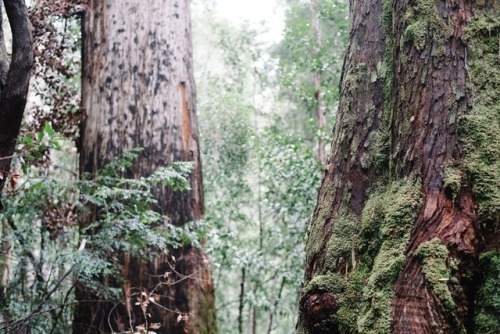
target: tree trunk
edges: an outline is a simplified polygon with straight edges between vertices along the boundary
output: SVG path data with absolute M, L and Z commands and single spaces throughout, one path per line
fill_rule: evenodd
M 499 53 L 500 5 L 495 0 L 476 3 L 465 1 L 408 1 L 354 0 L 350 9 L 352 22 L 349 45 L 342 74 L 340 103 L 331 155 L 323 179 L 307 239 L 305 281 L 300 300 L 299 333 L 500 333 L 499 309 L 493 306 L 500 301 L 500 292 L 495 281 L 500 262 L 499 243 L 499 167 L 500 57 Z
M 325 129 L 326 123 L 324 112 L 324 100 L 321 85 L 321 70 L 316 63 L 314 67 L 313 80 L 313 84 L 315 104 L 315 112 L 319 130 L 321 135 Z M 316 0 L 311 2 L 312 22 L 312 30 L 314 41 L 314 47 L 313 52 L 315 57 L 319 57 L 322 44 L 321 40 L 320 19 L 320 3 Z M 319 136 L 316 143 L 316 150 L 318 159 L 324 164 L 326 160 L 325 143 L 323 139 Z
M 0 210 L 2 210 L 1 195 L 10 172 L 10 165 L 15 148 L 15 144 L 19 133 L 26 103 L 32 64 L 33 63 L 32 40 L 26 5 L 24 0 L 5 0 L 3 1 L 12 32 L 12 57 L 9 65 L 8 57 L 5 45 L 5 38 L 2 27 L 0 27 L 0 146 Z M 3 15 L 0 9 L 0 16 Z M 2 21 L 0 18 L 0 25 Z
M 114 0 L 90 1 L 84 22 L 84 50 L 82 99 L 86 117 L 83 127 L 80 156 L 81 172 L 94 173 L 118 154 L 135 147 L 144 147 L 144 152 L 132 169 L 133 177 L 151 174 L 155 169 L 175 161 L 193 161 L 195 168 L 190 178 L 191 190 L 180 193 L 164 187 L 156 190 L 160 211 L 171 219 L 169 223 L 179 226 L 201 218 L 203 213 L 203 197 L 197 123 L 195 108 L 195 89 L 192 70 L 192 54 L 189 0 L 118 1 Z M 151 316 L 148 323 L 162 323 L 161 329 L 153 329 L 158 333 L 216 333 L 213 287 L 208 261 L 200 250 L 190 245 L 170 251 L 169 255 L 156 254 L 153 261 L 145 263 L 126 254 L 121 254 L 125 282 L 122 287 L 126 300 L 117 307 L 109 303 L 83 301 L 96 298 L 79 286 L 76 297 L 80 302 L 75 309 L 74 333 L 97 333 L 126 330 L 144 323 L 144 315 L 137 301 L 138 294 L 155 290 L 154 301 L 162 307 L 149 304 L 147 311 Z M 166 272 L 171 272 L 169 279 L 179 282 L 172 285 L 160 284 Z

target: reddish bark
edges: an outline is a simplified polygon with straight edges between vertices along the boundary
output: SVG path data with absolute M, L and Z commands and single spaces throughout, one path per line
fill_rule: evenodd
M 349 275 L 354 271 L 367 281 L 373 270 L 373 259 L 363 264 L 363 258 L 374 254 L 357 254 L 354 245 L 350 264 L 343 258 L 329 260 L 330 241 L 336 239 L 332 229 L 344 219 L 358 220 L 374 212 L 363 213 L 370 187 L 384 189 L 393 182 L 414 177 L 421 181 L 422 206 L 414 222 L 404 256 L 405 260 L 394 286 L 388 286 L 384 293 L 392 298 L 392 310 L 387 317 L 391 333 L 446 333 L 473 332 L 479 256 L 483 250 L 498 247 L 498 231 L 491 235 L 479 224 L 478 202 L 471 180 L 464 177 L 464 148 L 458 133 L 458 121 L 473 110 L 472 81 L 468 68 L 466 30 L 476 11 L 498 14 L 498 5 L 494 2 L 476 6 L 469 1 L 406 1 L 384 2 L 373 0 L 359 0 L 351 3 L 352 24 L 341 84 L 341 97 L 331 155 L 320 190 L 309 233 L 306 249 L 305 287 L 300 302 L 299 333 L 337 333 L 345 330 L 337 313 L 345 304 L 352 303 L 342 295 L 351 287 L 363 291 L 354 291 L 359 299 L 351 309 L 347 308 L 350 330 L 355 327 L 360 311 L 381 314 L 381 310 L 369 310 L 376 302 L 363 296 L 364 287 L 350 281 Z M 450 277 L 438 277 L 447 294 L 444 298 L 430 282 L 420 248 L 437 240 L 446 253 L 441 259 Z M 446 184 L 445 175 L 447 168 L 457 169 L 457 184 Z M 331 279 L 339 276 L 341 261 L 346 269 L 346 284 L 335 285 Z M 310 284 L 314 279 L 323 280 L 321 286 Z M 373 241 L 380 243 L 378 235 L 372 235 Z M 491 81 L 491 87 L 498 87 L 498 81 Z M 360 272 L 355 269 L 360 264 L 364 267 Z M 394 282 L 386 279 L 385 284 Z

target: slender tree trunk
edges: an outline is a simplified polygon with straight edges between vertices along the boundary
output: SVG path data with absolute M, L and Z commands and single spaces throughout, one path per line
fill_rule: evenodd
M 17 137 L 18 137 L 26 103 L 32 64 L 33 63 L 32 42 L 30 27 L 26 5 L 24 0 L 5 0 L 3 1 L 12 32 L 12 53 L 10 65 L 6 51 L 4 34 L 2 28 L 0 28 L 0 210 L 2 210 L 1 197 L 2 191 L 5 185 L 10 172 L 10 165 L 14 151 Z
M 181 193 L 162 187 L 156 189 L 159 210 L 170 218 L 169 223 L 180 226 L 203 217 L 203 197 L 197 123 L 195 108 L 195 89 L 192 70 L 192 56 L 189 0 L 118 1 L 114 0 L 99 1 L 93 0 L 89 4 L 84 23 L 84 68 L 82 96 L 86 119 L 83 129 L 80 155 L 81 171 L 94 173 L 115 156 L 133 147 L 142 147 L 146 150 L 132 169 L 133 177 L 151 174 L 155 169 L 174 161 L 193 161 L 195 168 L 190 178 L 191 190 Z M 154 305 L 149 303 L 147 311 L 152 316 L 147 318 L 148 323 L 161 323 L 161 328 L 153 330 L 158 333 L 216 333 L 216 325 L 213 288 L 208 260 L 201 250 L 190 245 L 170 251 L 169 255 L 156 254 L 153 261 L 145 263 L 126 254 L 121 255 L 125 280 L 122 287 L 126 300 L 116 307 L 106 302 L 83 302 L 95 298 L 80 286 L 77 290 L 77 299 L 82 302 L 75 309 L 74 333 L 98 333 L 129 329 L 145 322 L 145 315 L 136 303 L 141 292 L 154 293 Z M 171 284 L 165 284 L 166 272 Z
M 242 334 L 243 332 L 243 312 L 244 308 L 245 288 L 246 273 L 246 269 L 244 266 L 242 269 L 242 276 L 240 286 L 239 306 L 238 319 L 238 333 Z
M 313 84 L 315 104 L 315 112 L 318 124 L 318 127 L 321 133 L 325 130 L 326 122 L 324 111 L 324 101 L 321 86 L 321 69 L 315 67 L 313 75 Z M 314 40 L 314 47 L 313 52 L 316 57 L 319 57 L 322 44 L 321 40 L 320 19 L 320 4 L 317 0 L 311 1 L 312 21 L 312 29 Z M 316 144 L 316 150 L 318 159 L 324 164 L 326 161 L 325 144 L 322 138 L 318 136 Z
M 499 123 L 500 97 L 497 92 L 500 85 L 499 57 L 500 5 L 495 0 L 477 4 L 466 1 L 408 1 L 354 0 L 350 6 L 352 22 L 349 45 L 343 69 L 340 104 L 331 156 L 326 169 L 307 239 L 305 282 L 300 301 L 299 333 L 495 333 L 500 331 L 499 311 L 493 305 L 500 300 L 498 284 L 493 283 L 499 270 L 494 268 L 500 263 L 499 236 L 498 185 L 500 181 L 498 152 L 500 145 Z
M 9 285 L 10 265 L 9 266 L 10 254 L 10 250 L 12 246 L 12 243 L 8 237 L 10 230 L 7 221 L 3 220 L 1 223 L 2 230 L 1 232 L 1 236 L 3 240 L 1 246 L 1 253 L 2 259 L 0 265 L 0 307 L 2 314 L 3 320 L 9 322 L 11 319 L 11 315 L 9 311 L 9 293 L 8 289 Z

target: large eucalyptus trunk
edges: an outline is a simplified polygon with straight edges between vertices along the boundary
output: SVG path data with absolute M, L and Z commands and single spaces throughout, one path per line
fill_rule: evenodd
M 500 76 L 499 38 L 500 30 L 500 3 L 490 0 L 480 2 L 419 0 L 411 1 L 353 0 L 350 9 L 352 24 L 341 84 L 341 97 L 333 144 L 310 227 L 307 239 L 305 281 L 300 300 L 299 333 L 500 333 L 499 248 L 499 216 Z
M 151 174 L 155 169 L 175 161 L 192 161 L 195 167 L 190 178 L 191 190 L 180 193 L 164 187 L 156 189 L 159 210 L 170 218 L 169 223 L 179 226 L 201 218 L 203 213 L 203 197 L 193 74 L 189 0 L 132 0 L 128 1 L 110 0 L 103 1 L 93 0 L 89 4 L 84 20 L 83 71 L 82 99 L 86 117 L 82 131 L 80 156 L 81 172 L 94 173 L 117 155 L 134 147 L 141 147 L 145 150 L 132 169 L 133 176 L 138 177 Z M 127 254 L 120 254 L 124 282 L 121 287 L 125 298 L 121 304 L 116 305 L 100 300 L 82 287 L 78 287 L 74 329 L 75 333 L 102 333 L 128 330 L 145 322 L 141 306 L 136 304 L 141 292 L 154 292 L 154 302 L 160 306 L 149 304 L 147 310 L 149 323 L 161 323 L 161 329 L 150 329 L 158 333 L 216 333 L 213 287 L 208 261 L 202 251 L 190 245 L 170 251 L 169 255 L 156 254 L 151 262 L 145 263 Z M 172 273 L 168 277 L 170 284 L 166 284 L 166 272 Z

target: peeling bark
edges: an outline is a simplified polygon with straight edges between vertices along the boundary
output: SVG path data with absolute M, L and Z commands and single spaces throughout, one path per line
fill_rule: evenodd
M 189 1 L 99 1 L 90 1 L 84 24 L 84 62 L 82 98 L 86 116 L 82 131 L 82 141 L 80 153 L 81 172 L 95 173 L 115 156 L 134 147 L 144 147 L 144 152 L 132 169 L 133 177 L 149 175 L 157 168 L 175 161 L 192 161 L 195 167 L 190 178 L 191 190 L 180 193 L 164 187 L 155 190 L 159 205 L 158 210 L 170 218 L 169 223 L 181 226 L 188 222 L 201 219 L 203 212 L 203 196 L 193 74 Z M 149 305 L 150 322 L 160 322 L 163 326 L 156 333 L 216 333 L 213 287 L 208 260 L 201 250 L 188 245 L 179 249 L 171 250 L 169 256 L 156 254 L 153 261 L 145 263 L 126 254 L 122 255 L 125 283 L 122 287 L 126 299 L 118 308 L 107 302 L 79 303 L 75 311 L 74 331 L 80 333 L 102 333 L 127 330 L 144 322 L 144 316 L 132 294 L 138 292 L 155 290 L 155 302 L 164 308 Z M 77 291 L 77 299 L 83 301 L 96 298 L 80 287 Z M 180 282 L 173 285 L 159 284 L 166 272 L 172 272 L 170 279 Z M 179 314 L 186 316 L 177 321 Z

